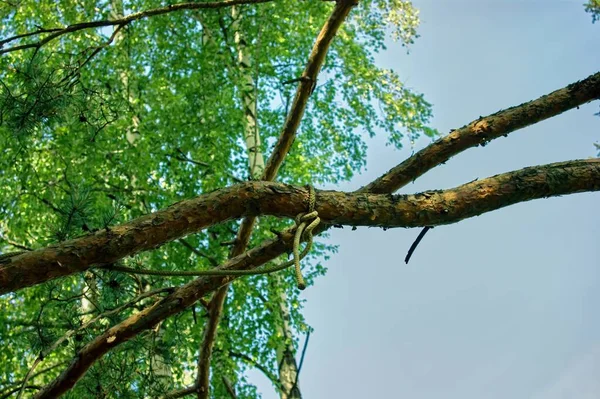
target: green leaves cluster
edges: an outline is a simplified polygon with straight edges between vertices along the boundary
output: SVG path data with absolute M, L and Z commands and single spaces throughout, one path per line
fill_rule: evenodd
M 588 1 L 585 5 L 585 11 L 591 13 L 592 15 L 592 20 L 594 23 L 599 20 L 600 20 L 600 0 L 588 0 Z
M 170 13 L 129 24 L 107 45 L 113 29 L 91 29 L 63 36 L 39 48 L 0 56 L 2 119 L 0 125 L 0 213 L 1 250 L 14 250 L 14 244 L 36 248 L 109 226 L 165 207 L 169 204 L 249 178 L 240 92 L 245 79 L 238 65 L 230 9 Z M 422 95 L 409 90 L 394 71 L 378 69 L 372 55 L 383 49 L 388 35 L 409 45 L 416 36 L 418 13 L 408 1 L 362 0 L 335 39 L 294 144 L 278 178 L 290 183 L 322 185 L 348 179 L 365 165 L 366 137 L 385 133 L 390 144 L 400 147 L 405 138 L 414 139 L 421 133 L 431 136 L 437 133 L 427 126 L 432 111 Z M 24 377 L 40 350 L 68 331 L 79 328 L 89 318 L 123 305 L 146 290 L 180 285 L 190 279 L 129 276 L 96 269 L 92 284 L 82 276 L 74 276 L 0 297 L 0 343 L 7 349 L 0 352 L 0 392 Z M 252 64 L 263 154 L 268 157 L 278 137 L 296 87 L 282 82 L 299 77 L 317 34 L 332 9 L 331 3 L 311 0 L 292 5 L 278 1 L 242 8 L 241 25 Z M 167 320 L 159 329 L 120 346 L 92 368 L 66 397 L 95 397 L 107 392 L 122 398 L 154 397 L 162 392 L 192 383 L 206 312 L 198 303 L 194 309 Z M 229 354 L 242 353 L 277 375 L 276 350 L 283 338 L 277 332 L 282 322 L 275 305 L 285 296 L 296 332 L 310 329 L 301 314 L 302 304 L 290 270 L 279 277 L 261 276 L 237 280 L 231 289 L 215 348 L 213 397 L 227 396 L 220 377 L 225 374 L 235 385 L 240 398 L 257 397 L 256 390 L 242 373 L 253 365 Z M 149 0 L 83 2 L 40 0 L 5 4 L 0 14 L 3 38 L 37 29 L 110 18 L 119 10 L 133 12 L 158 6 Z M 123 261 L 126 265 L 157 269 L 179 270 L 215 267 L 225 260 L 239 221 L 221 224 L 185 239 L 195 250 L 176 242 Z M 150 298 L 77 332 L 45 360 L 38 370 L 57 363 L 68 362 L 87 341 L 158 298 Z M 309 283 L 326 271 L 320 263 L 336 249 L 317 242 L 306 273 Z M 251 246 L 273 237 L 271 230 L 287 227 L 291 222 L 264 217 L 253 234 Z M 47 383 L 59 372 L 59 367 L 35 377 L 35 385 Z M 167 364 L 169 379 L 157 377 L 156 359 Z M 94 303 L 91 315 L 82 311 L 85 300 Z

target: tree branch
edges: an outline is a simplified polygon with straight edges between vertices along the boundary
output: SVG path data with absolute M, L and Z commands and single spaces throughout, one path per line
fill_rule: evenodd
M 21 253 L 1 260 L 5 264 L 0 270 L 0 294 L 85 270 L 95 265 L 104 265 L 141 251 L 151 249 L 214 224 L 245 216 L 267 215 L 292 218 L 306 209 L 307 188 L 271 182 L 247 182 L 174 204 L 166 209 L 102 231 L 35 251 Z M 316 197 L 316 209 L 324 223 L 358 226 L 403 227 L 420 227 L 454 223 L 463 219 L 519 202 L 541 197 L 596 190 L 599 159 L 589 159 L 528 168 L 469 183 L 451 190 L 427 192 L 413 195 L 394 196 L 378 194 L 318 191 Z
M 271 383 L 277 387 L 279 391 L 283 391 L 283 388 L 280 383 L 278 378 L 269 371 L 267 367 L 264 366 L 257 361 L 253 359 L 249 356 L 245 354 L 231 351 L 228 351 L 228 354 L 233 357 L 238 358 L 244 361 L 251 366 L 254 367 L 263 373 L 265 377 L 271 381 Z
M 179 398 L 195 393 L 197 389 L 195 383 L 194 385 L 169 392 L 160 398 L 163 399 L 174 399 Z
M 222 377 L 222 381 L 231 398 L 232 399 L 237 399 L 237 394 L 236 396 L 235 390 L 231 382 L 227 377 L 223 375 Z
M 340 27 L 347 17 L 350 11 L 358 2 L 358 0 L 337 0 L 336 5 L 331 15 L 317 38 L 302 76 L 290 110 L 279 138 L 271 155 L 267 163 L 263 176 L 263 180 L 272 181 L 276 175 L 295 138 L 298 127 L 305 111 L 307 102 L 316 84 L 318 75 L 323 64 L 330 45 Z
M 192 252 L 199 257 L 201 257 L 205 258 L 210 262 L 212 266 L 217 267 L 219 264 L 218 260 L 215 257 L 211 256 L 204 252 L 198 249 L 193 246 L 186 240 L 182 238 L 178 240 L 181 244 L 187 248 Z
M 515 203 L 534 199 L 585 191 L 600 191 L 600 159 L 592 159 L 559 163 L 528 168 L 469 183 L 450 190 L 426 192 L 414 195 L 401 196 L 362 194 L 348 194 L 332 192 L 320 192 L 317 199 L 319 213 L 344 212 L 331 208 L 340 205 L 337 200 L 371 204 L 371 200 L 394 209 L 398 213 L 390 217 L 402 219 L 405 226 L 420 226 L 452 223 Z M 72 387 L 93 363 L 113 348 L 171 316 L 184 310 L 209 293 L 232 281 L 234 277 L 223 277 L 199 278 L 181 287 L 160 301 L 114 326 L 82 348 L 67 368 L 50 384 L 37 394 L 36 398 L 56 398 Z M 269 241 L 225 263 L 222 269 L 249 269 L 257 267 L 283 253 L 292 233 L 284 232 L 281 239 Z M 380 209 L 364 212 L 367 217 L 380 218 Z M 355 213 L 355 209 L 347 208 L 346 212 Z M 260 183 L 273 187 L 276 183 Z
M 78 332 L 88 327 L 93 324 L 98 320 L 102 318 L 107 318 L 118 313 L 127 308 L 131 307 L 141 300 L 166 292 L 173 292 L 173 288 L 162 288 L 143 293 L 135 298 L 116 308 L 102 313 L 84 323 L 80 326 L 67 332 L 48 347 L 41 351 L 30 368 L 22 382 L 20 390 L 17 398 L 20 398 L 25 387 L 30 378 L 40 373 L 33 374 L 34 371 L 39 364 L 51 353 L 64 342 Z
M 130 14 L 120 18 L 109 20 L 92 21 L 73 24 L 63 28 L 39 29 L 35 31 L 10 37 L 4 40 L 0 40 L 0 55 L 6 53 L 32 48 L 38 49 L 49 42 L 57 38 L 66 34 L 92 28 L 98 28 L 119 25 L 126 25 L 134 21 L 158 15 L 184 10 L 207 9 L 214 9 L 245 4 L 256 4 L 269 2 L 274 0 L 223 0 L 225 1 L 205 2 L 190 2 L 173 4 L 163 7 L 152 9 Z M 6 44 L 22 38 L 41 35 L 46 34 L 49 35 L 35 42 L 9 47 L 5 49 L 1 49 Z
M 38 390 L 42 389 L 42 387 L 37 385 L 27 385 L 23 387 L 24 388 L 18 387 L 14 388 L 4 393 L 0 396 L 0 399 L 6 399 L 18 391 L 28 389 L 33 389 Z
M 26 379 L 22 379 L 9 384 L 10 383 L 2 383 L 1 386 L 4 387 L 0 389 L 0 399 L 3 398 L 8 397 L 12 394 L 22 389 L 27 389 L 27 386 L 20 388 L 26 383 Z M 67 363 L 68 362 L 59 362 L 37 372 L 30 375 L 29 379 L 35 378 L 35 377 L 45 373 L 54 369 Z
M 596 99 L 600 99 L 600 72 L 534 100 L 478 119 L 459 129 L 451 131 L 448 135 L 438 140 L 415 154 L 389 171 L 384 175 L 360 190 L 375 193 L 384 193 L 396 191 L 438 165 L 442 164 L 455 155 L 469 148 L 486 145 L 490 141 L 541 121 L 557 115 Z

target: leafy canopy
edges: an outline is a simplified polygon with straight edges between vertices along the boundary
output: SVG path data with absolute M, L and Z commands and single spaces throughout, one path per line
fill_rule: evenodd
M 330 2 L 312 0 L 288 3 L 280 1 L 239 7 L 244 17 L 239 23 L 252 64 L 248 70 L 240 70 L 231 10 L 227 8 L 175 12 L 131 22 L 115 33 L 115 27 L 86 29 L 61 36 L 38 48 L 6 53 L 0 57 L 0 148 L 4 149 L 0 162 L 0 245 L 5 252 L 21 248 L 38 248 L 120 223 L 188 198 L 249 178 L 248 151 L 244 143 L 244 109 L 241 96 L 248 73 L 252 73 L 262 154 L 269 156 L 277 139 L 297 85 L 284 83 L 300 76 L 316 36 L 333 7 Z M 324 185 L 346 180 L 365 166 L 366 137 L 382 132 L 394 147 L 421 134 L 436 135 L 427 125 L 432 109 L 422 96 L 404 85 L 396 72 L 376 67 L 373 56 L 384 48 L 388 36 L 409 45 L 416 36 L 418 13 L 408 1 L 361 0 L 334 40 L 294 144 L 278 176 L 285 183 Z M 181 285 L 188 279 L 131 276 L 97 269 L 0 297 L 0 373 L 1 389 L 23 379 L 37 356 L 70 330 L 79 330 L 45 356 L 39 369 L 68 362 L 86 342 L 150 302 L 149 298 L 80 329 L 81 325 L 97 315 L 124 305 L 144 291 Z M 167 320 L 153 333 L 139 336 L 118 348 L 93 367 L 66 397 L 81 398 L 101 390 L 121 399 L 151 396 L 191 383 L 205 320 L 203 307 L 199 304 L 192 310 Z M 239 398 L 257 397 L 256 390 L 243 374 L 251 360 L 277 375 L 276 350 L 284 339 L 277 304 L 283 291 L 296 332 L 309 331 L 301 313 L 302 306 L 291 272 L 283 275 L 288 284 L 275 284 L 269 275 L 237 280 L 230 291 L 212 359 L 220 371 L 212 382 L 215 398 L 227 395 L 219 376 L 225 375 L 236 384 Z M 0 12 L 2 38 L 87 21 L 103 20 L 157 7 L 156 2 L 145 0 L 102 1 L 28 0 L 4 3 Z M 228 248 L 222 244 L 234 239 L 239 221 L 231 221 L 154 250 L 125 260 L 126 265 L 165 270 L 185 270 L 215 267 L 226 259 Z M 308 274 L 309 284 L 326 269 L 319 263 L 336 249 L 318 242 Z M 288 222 L 262 217 L 250 243 L 256 245 Z M 48 382 L 55 374 L 52 370 L 34 378 L 37 386 Z M 161 378 L 160 367 L 168 369 L 167 378 Z M 36 40 L 25 37 L 18 44 Z

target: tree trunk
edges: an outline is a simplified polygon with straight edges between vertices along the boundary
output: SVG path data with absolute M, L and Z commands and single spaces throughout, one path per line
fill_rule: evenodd
M 277 327 L 278 335 L 283 337 L 276 350 L 276 357 L 278 365 L 278 376 L 281 389 L 280 394 L 280 399 L 298 399 L 302 398 L 298 376 L 298 368 L 295 357 L 295 349 L 293 343 L 293 334 L 291 326 L 291 317 L 287 303 L 287 296 L 281 288 L 284 283 L 280 274 L 274 274 L 269 278 L 273 279 L 271 284 L 278 296 L 275 300 L 281 323 Z

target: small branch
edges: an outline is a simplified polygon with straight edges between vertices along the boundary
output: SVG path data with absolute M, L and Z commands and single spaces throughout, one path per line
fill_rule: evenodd
M 242 360 L 251 366 L 257 369 L 263 373 L 267 379 L 268 379 L 280 390 L 284 389 L 283 388 L 278 378 L 273 374 L 264 366 L 247 355 L 242 353 L 228 351 L 228 354 L 232 357 L 234 357 Z
M 205 168 L 209 168 L 212 166 L 208 163 L 194 160 L 190 158 L 179 148 L 176 149 L 178 155 L 174 155 L 167 154 L 178 160 L 191 163 Z
M 208 173 L 212 172 L 212 166 L 208 163 L 191 159 L 179 148 L 176 148 L 178 154 L 174 155 L 168 153 L 167 155 L 179 161 L 192 163 L 193 164 L 203 168 L 206 168 Z M 232 181 L 239 183 L 245 181 L 230 173 L 227 173 L 227 176 L 232 179 Z
M 77 332 L 87 328 L 101 318 L 106 318 L 118 313 L 127 308 L 131 307 L 143 299 L 165 292 L 172 292 L 173 288 L 162 288 L 146 292 L 126 303 L 112 310 L 102 313 L 91 319 L 77 328 L 69 331 L 44 350 L 42 350 L 36 359 L 23 380 L 21 388 L 17 397 L 17 399 L 21 397 L 24 388 L 29 379 L 34 375 L 33 373 L 36 367 L 51 353 L 64 342 L 71 337 Z
M 223 305 L 227 295 L 227 289 L 221 288 L 216 292 L 211 301 L 209 307 L 209 318 L 205 327 L 203 338 L 200 344 L 197 366 L 197 372 L 196 385 L 198 388 L 198 398 L 203 399 L 208 398 L 209 393 L 210 367 L 211 359 L 218 326 L 223 309 Z
M 227 377 L 223 375 L 222 377 L 222 381 L 231 398 L 233 399 L 237 399 L 237 396 L 233 387 L 232 384 Z
M 307 349 L 310 336 L 310 331 L 308 331 L 306 337 L 303 347 L 299 364 L 294 383 L 289 392 L 288 397 L 297 387 L 298 382 L 300 373 L 301 372 L 305 356 L 306 351 Z
M 38 49 L 49 42 L 66 34 L 88 29 L 128 24 L 134 21 L 168 13 L 185 10 L 206 9 L 214 9 L 245 4 L 256 4 L 269 2 L 274 0 L 223 0 L 225 1 L 205 2 L 191 2 L 174 4 L 163 7 L 152 9 L 130 14 L 121 18 L 110 20 L 103 20 L 78 23 L 62 28 L 40 29 L 36 31 L 24 34 L 13 36 L 0 41 L 0 54 L 18 51 L 31 48 Z M 46 37 L 34 42 L 1 49 L 6 44 L 22 38 L 42 35 L 48 34 Z
M 197 390 L 196 385 L 191 385 L 191 386 L 172 391 L 165 394 L 164 396 L 160 397 L 160 399 L 175 399 L 179 398 L 195 393 Z
M 28 385 L 26 386 L 13 388 L 0 396 L 0 399 L 5 399 L 10 397 L 10 396 L 18 391 L 22 392 L 23 390 L 30 389 L 38 390 L 42 389 L 42 387 L 37 385 Z
M 102 50 L 107 47 L 113 42 L 117 35 L 120 31 L 126 24 L 119 24 L 107 41 L 100 45 L 94 48 L 92 52 L 76 69 L 63 78 L 59 84 L 61 84 L 69 79 L 74 76 L 78 75 L 79 73 L 84 67 L 90 61 Z
M 4 241 L 5 243 L 14 247 L 21 250 L 26 251 L 33 251 L 33 249 L 32 248 L 20 243 L 19 243 L 7 238 L 0 234 L 0 241 Z
M 191 251 L 196 255 L 199 257 L 205 258 L 210 262 L 213 267 L 217 267 L 219 264 L 218 260 L 214 257 L 209 255 L 204 252 L 199 250 L 193 246 L 186 240 L 182 238 L 177 241 L 180 243 Z
M 10 383 L 2 383 L 1 385 L 5 387 L 0 393 L 8 396 L 1 396 L 0 398 L 7 397 L 11 394 L 18 391 L 22 387 L 25 382 L 25 379 L 22 379 L 9 384 Z M 39 371 L 31 375 L 30 375 L 29 379 L 34 378 L 39 375 L 43 374 L 67 363 L 65 362 L 60 362 Z M 11 386 L 15 387 L 9 392 L 5 391 Z

